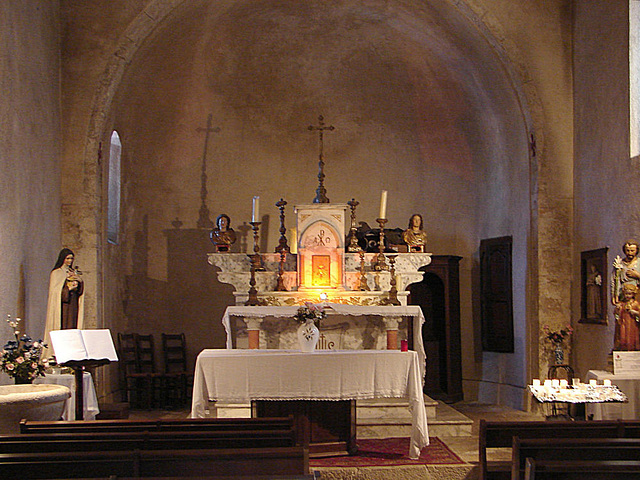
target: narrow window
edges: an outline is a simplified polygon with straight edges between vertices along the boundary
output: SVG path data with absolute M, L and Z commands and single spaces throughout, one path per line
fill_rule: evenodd
M 108 171 L 108 188 L 107 231 L 107 240 L 112 243 L 117 244 L 120 219 L 120 192 L 121 186 L 120 171 L 122 146 L 118 133 L 114 130 L 111 137 Z

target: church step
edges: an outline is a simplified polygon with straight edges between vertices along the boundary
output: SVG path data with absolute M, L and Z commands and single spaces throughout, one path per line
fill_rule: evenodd
M 402 418 L 407 416 L 409 404 L 406 399 L 390 398 L 382 398 L 384 399 L 357 400 L 357 413 L 358 419 L 375 418 L 392 418 L 397 417 Z M 436 416 L 436 409 L 438 402 L 425 395 L 424 397 L 425 409 L 428 419 Z
M 393 436 L 410 436 L 411 432 L 411 417 L 408 407 L 403 414 L 398 414 L 394 416 L 362 417 L 358 409 L 357 428 L 357 435 L 361 438 L 381 438 Z M 470 436 L 472 431 L 473 421 L 453 408 L 442 402 L 435 402 L 434 410 L 435 414 L 428 416 L 429 436 Z

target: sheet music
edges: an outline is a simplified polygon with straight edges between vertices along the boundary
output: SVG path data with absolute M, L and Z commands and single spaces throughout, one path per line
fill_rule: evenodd
M 91 360 L 99 360 L 106 359 L 110 361 L 118 361 L 117 356 L 109 329 L 83 330 L 73 329 L 50 331 L 50 335 L 52 346 L 56 357 L 56 361 L 60 364 L 70 361 Z

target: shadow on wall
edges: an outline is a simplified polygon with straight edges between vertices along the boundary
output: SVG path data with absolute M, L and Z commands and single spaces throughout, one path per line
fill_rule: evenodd
M 164 231 L 167 241 L 168 282 L 160 281 L 148 277 L 147 267 L 148 237 L 146 228 L 136 234 L 136 241 L 133 248 L 134 268 L 133 274 L 126 277 L 124 311 L 128 320 L 129 332 L 154 335 L 155 341 L 157 370 L 162 370 L 161 343 L 161 333 L 185 333 L 189 368 L 193 369 L 196 357 L 201 350 L 207 348 L 225 348 L 226 336 L 221 320 L 227 306 L 235 304 L 232 286 L 218 282 L 214 267 L 208 264 L 206 255 L 212 251 L 208 229 L 180 229 L 180 222 L 174 222 L 174 228 Z

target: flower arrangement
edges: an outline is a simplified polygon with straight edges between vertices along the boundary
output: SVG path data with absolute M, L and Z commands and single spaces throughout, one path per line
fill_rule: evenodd
M 30 383 L 39 376 L 45 376 L 45 366 L 41 360 L 42 351 L 47 346 L 41 340 L 33 341 L 30 336 L 24 334 L 20 337 L 20 332 L 18 326 L 21 320 L 20 318 L 12 318 L 11 315 L 7 315 L 7 321 L 13 330 L 15 336 L 15 340 L 10 340 L 4 345 L 0 361 L 0 371 L 4 371 L 18 383 Z
M 549 326 L 547 324 L 542 328 L 546 339 L 557 346 L 562 345 L 565 339 L 568 339 L 573 332 L 572 326 L 568 325 L 561 329 L 557 331 L 551 330 Z
M 307 322 L 307 320 L 313 320 L 314 323 L 319 329 L 320 325 L 320 321 L 326 317 L 326 313 L 323 306 L 321 305 L 314 304 L 310 302 L 306 302 L 303 306 L 299 307 L 294 317 L 297 323 L 303 324 Z

